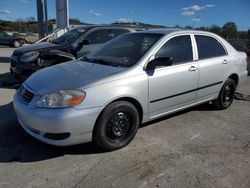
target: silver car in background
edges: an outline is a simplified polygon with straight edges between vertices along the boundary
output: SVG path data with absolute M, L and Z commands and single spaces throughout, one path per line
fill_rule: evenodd
M 43 69 L 32 75 L 22 86 L 14 97 L 14 107 L 19 121 L 24 130 L 34 137 L 46 143 L 59 146 L 73 145 L 94 140 L 100 146 L 107 151 L 118 149 L 128 144 L 134 137 L 140 124 L 203 103 L 212 102 L 219 109 L 227 109 L 233 101 L 237 85 L 241 85 L 247 78 L 247 71 L 246 54 L 236 51 L 230 44 L 220 37 L 208 32 L 171 29 L 157 29 L 137 32 L 123 35 L 106 43 L 103 47 L 81 59 Z

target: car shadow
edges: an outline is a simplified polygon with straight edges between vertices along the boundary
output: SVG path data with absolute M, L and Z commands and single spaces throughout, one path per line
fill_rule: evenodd
M 0 88 L 11 89 L 18 89 L 20 87 L 20 83 L 19 85 L 16 81 L 14 81 L 9 72 L 7 73 L 0 74 Z
M 30 136 L 23 130 L 19 124 L 15 115 L 13 107 L 13 103 L 12 102 L 6 105 L 0 106 L 0 163 L 17 162 L 32 162 L 41 161 L 62 156 L 67 154 L 80 155 L 102 153 L 103 151 L 97 147 L 94 143 L 88 143 L 79 145 L 64 147 L 58 147 L 45 144 L 37 140 Z
M 22 129 L 17 120 L 13 107 L 13 102 L 2 106 L 0 106 L 0 163 L 20 162 L 24 163 L 29 162 L 33 162 L 46 160 L 63 156 L 68 154 L 73 155 L 86 155 L 102 153 L 104 152 L 93 142 L 79 145 L 64 147 L 58 147 L 45 144 L 37 140 L 29 135 Z M 179 115 L 187 113 L 193 110 L 206 111 L 211 110 L 211 105 L 203 105 L 196 107 L 164 117 L 144 124 L 140 128 L 148 126 L 161 121 L 166 120 Z
M 0 74 L 0 83 L 1 85 L 1 81 L 6 80 L 4 79 L 9 79 L 11 76 L 9 72 L 4 73 Z
M 207 103 L 203 104 L 189 108 L 172 114 L 168 115 L 162 117 L 151 121 L 143 124 L 139 127 L 141 128 L 152 125 L 161 121 L 167 120 L 172 118 L 178 116 L 188 113 L 192 111 L 217 111 L 217 110 L 212 104 Z
M 9 63 L 9 59 L 10 61 L 9 57 L 1 57 L 0 55 L 0 63 Z

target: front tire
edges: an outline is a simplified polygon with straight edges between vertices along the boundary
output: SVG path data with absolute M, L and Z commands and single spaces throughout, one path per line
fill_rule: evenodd
M 236 85 L 235 81 L 230 78 L 228 78 L 225 82 L 221 90 L 217 99 L 213 101 L 213 103 L 217 109 L 222 110 L 223 110 L 229 107 L 232 103 L 234 99 L 236 90 Z
M 140 120 L 139 114 L 135 106 L 128 102 L 123 101 L 119 101 L 110 104 L 105 108 L 97 122 L 94 129 L 93 138 L 98 145 L 105 151 L 110 151 L 118 149 L 123 147 L 130 143 L 136 134 L 137 130 L 139 126 Z

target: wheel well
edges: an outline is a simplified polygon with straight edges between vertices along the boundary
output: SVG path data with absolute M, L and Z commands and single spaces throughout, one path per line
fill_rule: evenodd
M 136 99 L 128 97 L 122 97 L 124 98 L 120 98 L 113 101 L 108 104 L 107 106 L 112 103 L 119 101 L 125 101 L 130 103 L 134 105 L 138 111 L 140 118 L 140 122 L 142 122 L 143 114 L 143 110 L 141 105 Z M 99 120 L 103 113 L 104 108 L 101 113 L 98 116 L 95 123 L 93 131 L 93 135 L 94 135 L 96 124 Z
M 19 41 L 23 42 L 21 43 L 26 43 L 27 45 L 28 41 L 24 38 L 20 38 Z
M 238 83 L 239 79 L 237 74 L 233 74 L 228 77 L 235 81 L 236 85 L 238 85 Z
M 115 100 L 110 103 L 110 104 L 114 102 L 121 101 L 125 101 L 130 103 L 134 105 L 136 108 L 139 114 L 140 118 L 140 122 L 142 121 L 143 115 L 143 110 L 141 105 L 136 99 L 128 97 L 122 97 L 124 98 L 120 98 Z

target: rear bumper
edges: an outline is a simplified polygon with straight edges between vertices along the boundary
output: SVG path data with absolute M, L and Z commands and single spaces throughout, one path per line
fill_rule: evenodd
M 245 82 L 246 82 L 248 74 L 249 74 L 247 70 L 245 71 L 239 75 L 239 81 L 238 86 L 240 86 Z

